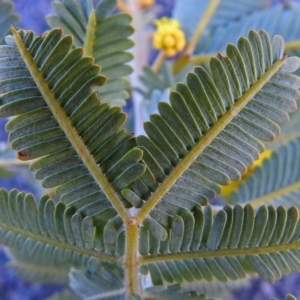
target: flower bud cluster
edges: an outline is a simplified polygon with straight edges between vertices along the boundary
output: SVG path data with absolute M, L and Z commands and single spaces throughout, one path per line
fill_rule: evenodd
M 164 51 L 166 56 L 170 57 L 175 55 L 179 52 L 182 51 L 186 44 L 185 33 L 180 29 L 180 25 L 178 21 L 174 19 L 170 19 L 166 17 L 154 21 L 157 28 L 153 35 L 153 47 Z

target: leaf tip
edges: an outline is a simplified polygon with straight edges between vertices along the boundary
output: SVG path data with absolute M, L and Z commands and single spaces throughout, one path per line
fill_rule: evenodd
M 12 26 L 11 24 L 10 29 L 15 37 L 16 33 L 17 35 L 17 31 L 13 25 Z

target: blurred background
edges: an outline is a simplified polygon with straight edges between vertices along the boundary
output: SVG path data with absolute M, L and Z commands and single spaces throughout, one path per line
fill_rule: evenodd
M 59 285 L 33 284 L 21 279 L 10 265 L 9 256 L 4 249 L 0 247 L 0 300 L 40 300 L 47 299 L 62 289 Z M 223 299 L 256 300 L 265 300 L 273 297 L 284 300 L 284 294 L 291 293 L 300 299 L 300 274 L 291 274 L 273 285 L 268 284 L 258 279 L 254 279 L 247 283 L 243 283 L 244 287 L 235 289 L 232 293 L 223 291 Z M 1 163 L 3 158 L 11 160 L 12 164 L 9 169 L 5 169 L 0 165 L 0 186 L 8 190 L 13 188 L 32 193 L 38 198 L 44 191 L 31 173 L 27 171 L 27 166 L 14 165 L 15 153 L 9 150 L 7 143 L 7 135 L 4 129 L 6 120 L 0 119 L 0 141 Z M 186 8 L 190 5 L 195 6 L 194 13 L 200 16 L 204 0 L 195 0 L 177 1 L 185 5 L 176 4 L 176 0 L 156 0 L 154 4 L 144 12 L 145 19 L 143 24 L 137 23 L 139 25 L 146 25 L 144 29 L 146 36 L 146 44 L 151 50 L 145 54 L 137 53 L 141 60 L 141 64 L 155 63 L 159 51 L 151 48 L 151 33 L 154 29 L 152 19 L 167 16 L 180 16 L 179 12 Z M 50 0 L 14 0 L 15 11 L 20 17 L 18 28 L 30 29 L 34 30 L 36 34 L 40 34 L 49 28 L 45 20 L 45 15 L 54 14 Z M 283 25 L 291 20 L 288 10 L 292 7 L 297 12 L 298 20 L 300 15 L 299 1 L 286 1 L 274 0 L 270 1 L 254 0 L 249 2 L 258 7 L 263 6 L 265 10 L 265 22 L 260 24 L 255 21 L 264 15 L 264 9 L 258 9 L 250 13 L 248 19 L 242 24 L 248 28 L 260 26 L 259 24 L 269 27 L 272 18 L 279 10 L 286 9 L 287 13 L 283 15 L 283 19 L 277 19 L 276 24 L 278 30 L 287 30 Z M 157 102 L 157 92 L 160 98 L 166 97 L 162 88 L 145 99 L 139 95 L 135 97 L 140 106 L 135 106 L 136 104 L 129 100 L 125 107 L 131 117 L 128 122 L 128 127 L 137 133 L 143 132 L 141 124 L 153 110 Z M 221 40 L 208 42 L 203 38 L 204 42 L 198 45 L 200 53 L 209 53 L 216 52 L 214 48 L 223 50 L 222 45 L 228 42 L 236 42 L 237 28 L 244 30 L 239 24 L 227 24 L 225 21 L 224 26 L 232 26 L 232 36 L 228 35 Z M 189 35 L 194 22 L 193 15 L 182 16 L 181 24 L 187 36 Z M 236 3 L 236 9 L 239 10 L 239 0 L 232 0 L 232 4 Z M 137 76 L 132 77 L 133 84 L 140 85 L 137 81 Z M 291 27 L 300 27 L 290 22 Z M 300 39 L 300 31 L 298 31 L 298 39 Z M 270 8 L 275 10 L 270 13 Z M 216 45 L 219 41 L 219 49 Z M 221 36 L 222 31 L 218 31 Z M 199 14 L 197 9 L 199 6 Z

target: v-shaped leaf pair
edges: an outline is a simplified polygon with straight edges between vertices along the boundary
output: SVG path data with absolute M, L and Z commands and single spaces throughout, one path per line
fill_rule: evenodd
M 288 120 L 288 114 L 296 109 L 296 101 L 299 97 L 299 78 L 291 73 L 300 66 L 299 59 L 283 57 L 283 40 L 278 35 L 271 41 L 265 32 L 250 31 L 248 38 L 241 38 L 236 46 L 227 46 L 227 56 L 219 56 L 211 59 L 208 72 L 200 66 L 187 75 L 187 84 L 179 83 L 170 96 L 170 104 L 159 103 L 159 114 L 152 115 L 145 127 L 148 136 L 133 137 L 122 128 L 126 116 L 118 107 L 110 108 L 108 104 L 101 102 L 92 86 L 105 84 L 105 78 L 99 75 L 100 69 L 89 56 L 84 58 L 82 48 L 73 49 L 71 36 L 63 37 L 61 29 L 54 29 L 45 35 L 34 38 L 33 33 L 13 30 L 14 38 L 7 37 L 7 46 L 0 46 L 0 113 L 1 117 L 16 116 L 7 123 L 11 145 L 18 151 L 19 158 L 25 160 L 35 159 L 30 168 L 46 187 L 56 187 L 60 202 L 55 206 L 51 200 L 39 201 L 43 208 L 36 209 L 30 196 L 2 193 L 3 210 L 0 221 L 2 242 L 14 248 L 19 238 L 22 249 L 29 245 L 48 248 L 59 258 L 66 256 L 66 264 L 74 265 L 73 256 L 110 260 L 125 267 L 124 279 L 128 298 L 139 293 L 139 267 L 143 265 L 140 275 L 150 272 L 154 285 L 181 283 L 214 277 L 222 281 L 237 279 L 256 272 L 270 282 L 293 269 L 298 269 L 298 210 L 289 210 L 291 216 L 285 224 L 280 216 L 286 213 L 263 207 L 255 214 L 251 207 L 225 208 L 217 214 L 211 227 L 212 216 L 204 217 L 209 208 L 200 209 L 231 179 L 237 179 L 264 148 L 260 140 L 272 140 L 279 132 L 278 124 Z M 287 232 L 285 240 L 276 231 L 279 227 Z M 126 209 L 133 206 L 139 210 L 133 215 Z M 274 267 L 274 261 L 283 267 Z M 274 230 L 274 238 L 268 239 Z M 25 221 L 18 221 L 24 215 Z M 257 230 L 263 225 L 264 231 Z

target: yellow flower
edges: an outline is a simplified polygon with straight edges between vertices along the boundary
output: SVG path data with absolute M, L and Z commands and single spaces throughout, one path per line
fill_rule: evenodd
M 254 164 L 247 168 L 246 172 L 241 176 L 241 180 L 237 181 L 232 181 L 226 186 L 222 186 L 221 196 L 226 197 L 230 196 L 230 195 L 233 191 L 237 191 L 240 183 L 246 181 L 247 177 L 251 175 L 256 167 L 261 166 L 265 158 L 270 158 L 272 154 L 272 152 L 270 149 L 266 149 L 265 151 L 260 154 L 258 159 L 255 162 L 254 160 Z
M 186 41 L 184 33 L 180 28 L 180 25 L 178 21 L 174 19 L 170 19 L 166 17 L 154 21 L 157 28 L 153 35 L 153 47 L 164 51 L 166 56 L 170 57 L 175 55 L 180 51 L 182 51 L 186 44 Z

